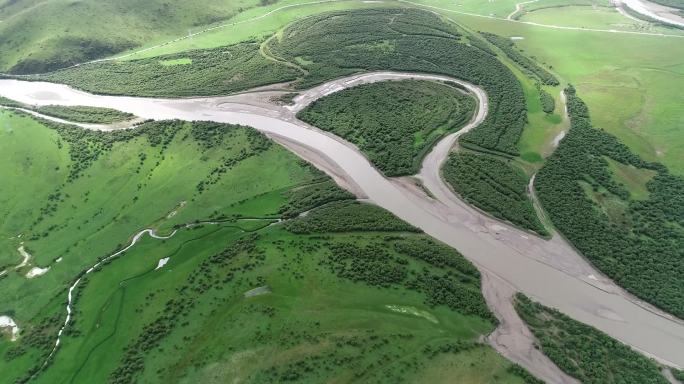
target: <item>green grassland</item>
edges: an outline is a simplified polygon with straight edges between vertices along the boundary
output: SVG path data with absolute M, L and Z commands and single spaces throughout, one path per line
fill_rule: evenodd
M 236 228 L 208 226 L 183 233 L 163 243 L 147 240 L 123 257 L 108 265 L 91 278 L 79 296 L 77 317 L 55 361 L 40 377 L 38 382 L 68 381 L 73 382 L 127 382 L 132 376 L 143 382 L 223 382 L 234 380 L 245 382 L 322 382 L 337 381 L 418 382 L 428 373 L 444 382 L 449 377 L 462 377 L 464 383 L 524 383 L 509 371 L 511 366 L 487 347 L 473 342 L 478 335 L 491 329 L 491 323 L 479 317 L 460 313 L 443 305 L 429 305 L 420 292 L 393 284 L 391 289 L 340 276 L 328 264 L 336 247 L 387 247 L 387 233 L 348 233 L 331 236 L 295 236 L 277 227 L 260 230 L 254 238 Z M 408 262 L 406 268 L 444 273 L 429 265 L 392 251 L 391 256 Z M 412 314 L 393 311 L 390 305 L 416 309 L 431 314 L 438 324 Z M 422 236 L 397 233 L 390 243 L 400 244 Z M 171 261 L 160 270 L 153 270 L 159 258 L 171 256 Z M 168 313 L 172 320 L 154 331 L 147 324 L 157 324 Z M 261 293 L 251 297 L 246 293 L 263 286 Z M 231 256 L 217 262 L 216 254 Z M 130 354 L 141 359 L 133 364 Z M 178 311 L 169 312 L 168 307 L 179 307 Z
M 298 114 L 298 118 L 321 129 L 331 132 L 357 145 L 366 155 L 372 163 L 388 176 L 398 176 L 418 173 L 422 159 L 432 145 L 446 134 L 456 131 L 472 117 L 476 104 L 475 100 L 458 88 L 447 84 L 421 80 L 404 80 L 406 81 L 386 82 L 363 85 L 338 92 L 318 100 Z
M 515 300 L 516 310 L 531 330 L 539 342 L 541 348 L 546 355 L 564 371 L 584 383 L 591 384 L 632 383 L 642 383 L 665 384 L 669 382 L 661 375 L 659 367 L 651 360 L 598 330 L 574 320 L 557 311 L 537 303 L 519 293 Z
M 0 70 L 18 73 L 39 73 L 89 60 L 112 55 L 144 44 L 151 40 L 162 39 L 168 40 L 185 35 L 192 29 L 227 21 L 243 10 L 260 6 L 259 0 L 241 0 L 226 2 L 217 2 L 205 0 L 195 1 L 147 1 L 143 3 L 135 1 L 122 1 L 114 2 L 103 0 L 72 1 L 68 0 L 39 1 L 20 0 L 3 2 L 0 6 L 0 37 L 0 51 L 4 52 L 0 59 Z
M 338 201 L 351 198 L 320 173 L 248 128 L 210 123 L 156 122 L 143 124 L 137 130 L 102 133 L 38 121 L 18 113 L 1 112 L 3 162 L 1 195 L 4 221 L 0 230 L 4 264 L 18 264 L 17 248 L 22 240 L 32 253 L 31 265 L 50 266 L 48 273 L 29 280 L 23 276 L 27 267 L 11 271 L 0 282 L 3 292 L 0 313 L 11 315 L 23 329 L 18 342 L 0 338 L 2 382 L 25 382 L 39 368 L 55 342 L 56 333 L 65 316 L 66 289 L 83 270 L 122 245 L 140 228 L 151 227 L 166 235 L 178 227 L 176 235 L 166 240 L 145 237 L 134 247 L 83 276 L 74 293 L 73 315 L 52 361 L 32 379 L 36 382 L 223 382 L 234 379 L 246 382 L 418 382 L 429 376 L 433 382 L 447 382 L 458 376 L 465 383 L 537 383 L 477 339 L 492 330 L 496 322 L 481 297 L 479 272 L 455 250 L 435 242 L 380 208 Z M 200 219 L 213 222 L 187 227 L 180 225 Z M 156 269 L 159 259 L 170 258 L 164 267 Z M 278 217 L 292 218 L 278 223 Z

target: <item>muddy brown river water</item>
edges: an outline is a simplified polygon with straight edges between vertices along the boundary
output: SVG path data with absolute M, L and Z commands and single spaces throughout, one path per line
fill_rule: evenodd
M 483 289 L 489 305 L 502 321 L 501 328 L 490 337 L 490 342 L 505 355 L 522 363 L 534 373 L 550 382 L 573 382 L 533 348 L 531 334 L 524 335 L 509 301 L 513 292 L 520 291 L 543 304 L 557 309 L 575 319 L 595 327 L 662 363 L 679 368 L 684 368 L 684 322 L 658 310 L 628 294 L 594 268 L 560 236 L 544 239 L 491 218 L 460 200 L 441 179 L 439 168 L 462 132 L 476 127 L 487 114 L 487 95 L 476 86 L 443 76 L 378 72 L 338 79 L 304 92 L 296 98 L 294 107 L 284 107 L 268 101 L 275 93 L 266 89 L 232 96 L 188 99 L 161 99 L 94 95 L 57 84 L 0 79 L 0 95 L 31 105 L 77 105 L 112 108 L 133 114 L 146 119 L 206 120 L 251 126 L 267 135 L 332 176 L 338 183 L 358 196 L 384 208 L 433 237 L 457 249 L 483 272 Z M 443 138 L 425 159 L 420 174 L 413 178 L 390 179 L 383 176 L 355 146 L 331 134 L 305 124 L 295 118 L 295 112 L 320 97 L 357 84 L 379 81 L 397 80 L 405 78 L 454 81 L 460 83 L 478 99 L 480 107 L 473 119 L 462 131 Z M 415 180 L 419 180 L 432 197 L 416 186 Z

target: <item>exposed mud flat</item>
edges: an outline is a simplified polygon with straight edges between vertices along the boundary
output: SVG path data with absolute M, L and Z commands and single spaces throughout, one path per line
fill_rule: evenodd
M 31 268 L 27 274 L 26 273 L 25 277 L 30 279 L 33 278 L 40 276 L 46 273 L 50 270 L 49 266 L 45 268 L 35 267 Z
M 0 318 L 0 330 L 7 330 L 9 333 L 12 341 L 16 341 L 18 337 L 20 329 L 12 318 L 3 314 Z

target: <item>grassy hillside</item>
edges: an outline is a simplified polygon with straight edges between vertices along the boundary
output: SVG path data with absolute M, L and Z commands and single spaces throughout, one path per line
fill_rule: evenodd
M 174 225 L 196 219 L 238 214 L 253 216 L 252 207 L 236 211 L 230 207 L 249 197 L 271 191 L 272 202 L 258 209 L 277 215 L 281 198 L 278 190 L 314 180 L 314 176 L 286 152 L 252 131 L 244 128 L 214 124 L 170 122 L 146 124 L 135 130 L 109 133 L 91 132 L 65 126 L 46 127 L 27 117 L 3 111 L 1 141 L 3 166 L 0 170 L 4 182 L 0 188 L 2 217 L 0 265 L 8 267 L 19 264 L 21 257 L 17 250 L 22 244 L 32 255 L 29 265 L 9 272 L 0 282 L 3 290 L 16 292 L 17 296 L 4 296 L 1 306 L 7 310 L 11 309 L 20 321 L 28 321 L 80 271 L 127 241 L 130 236 L 142 228 L 154 226 L 167 233 Z M 48 274 L 28 281 L 24 276 L 32 266 L 51 267 Z M 253 173 L 271 162 L 279 164 L 264 171 L 269 177 L 257 182 L 247 182 Z
M 429 151 L 433 144 L 446 134 L 457 130 L 471 119 L 475 107 L 476 101 L 457 87 L 428 81 L 407 80 L 395 82 L 387 82 L 363 85 L 338 92 L 316 101 L 298 114 L 298 118 L 321 129 L 331 132 L 355 144 L 365 153 L 372 163 L 388 176 L 398 176 L 418 173 L 423 156 Z
M 202 29 L 207 25 L 225 21 L 246 9 L 260 5 L 259 0 L 242 0 L 217 2 L 205 0 L 193 1 L 162 1 L 154 0 L 142 2 L 127 0 L 122 1 L 90 0 L 77 1 L 67 0 L 18 0 L 0 2 L 0 51 L 4 52 L 0 59 L 0 70 L 16 73 L 40 73 L 81 62 L 114 54 L 156 40 L 167 40 L 185 35 L 190 31 Z
M 209 123 L 149 122 L 136 130 L 102 134 L 39 122 L 19 114 L 4 111 L 0 116 L 2 158 L 0 197 L 3 221 L 0 228 L 3 264 L 18 264 L 20 243 L 32 254 L 27 267 L 10 268 L 0 281 L 0 313 L 13 317 L 22 329 L 17 342 L 0 336 L 2 382 L 24 382 L 36 372 L 33 382 L 222 382 L 233 380 L 248 382 L 413 382 L 417 381 L 446 382 L 456 376 L 464 383 L 537 383 L 534 379 L 478 341 L 495 323 L 481 296 L 479 272 L 456 251 L 437 243 L 377 207 L 338 201 L 351 198 L 319 173 L 251 129 Z M 165 241 L 147 236 L 129 250 L 85 275 L 81 272 L 128 241 L 129 236 L 145 227 L 156 228 L 160 234 L 176 234 Z M 74 291 L 73 316 L 48 367 L 37 371 L 50 351 L 65 317 L 66 289 L 79 275 L 83 277 Z M 51 267 L 45 274 L 29 279 L 24 275 L 33 266 Z M 181 225 L 209 219 L 206 224 Z

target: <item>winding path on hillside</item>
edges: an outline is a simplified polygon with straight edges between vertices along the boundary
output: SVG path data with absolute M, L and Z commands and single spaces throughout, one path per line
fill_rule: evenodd
M 503 354 L 523 363 L 535 373 L 551 382 L 562 382 L 555 371 L 530 350 L 530 338 L 516 321 L 509 297 L 517 290 L 548 306 L 556 308 L 575 319 L 593 326 L 666 364 L 684 368 L 684 323 L 634 298 L 598 272 L 558 235 L 547 241 L 489 217 L 458 199 L 443 181 L 439 170 L 459 134 L 478 125 L 486 115 L 487 97 L 481 89 L 459 80 L 442 76 L 379 72 L 338 79 L 304 92 L 296 98 L 294 107 L 279 106 L 269 100 L 278 93 L 274 91 L 251 92 L 225 97 L 186 99 L 158 99 L 93 95 L 58 84 L 7 80 L 0 80 L 0 95 L 32 105 L 78 105 L 113 108 L 148 119 L 206 120 L 251 126 L 261 131 L 326 172 L 340 184 L 356 194 L 386 209 L 439 240 L 457 248 L 483 272 L 483 291 L 492 309 L 502 320 L 502 325 L 489 339 Z M 316 99 L 351 86 L 365 83 L 407 78 L 454 81 L 469 89 L 480 101 L 480 108 L 471 122 L 459 133 L 446 136 L 426 157 L 418 177 L 435 198 L 430 197 L 417 185 L 404 178 L 388 179 L 378 172 L 355 146 L 329 133 L 310 126 L 296 119 L 296 112 Z

